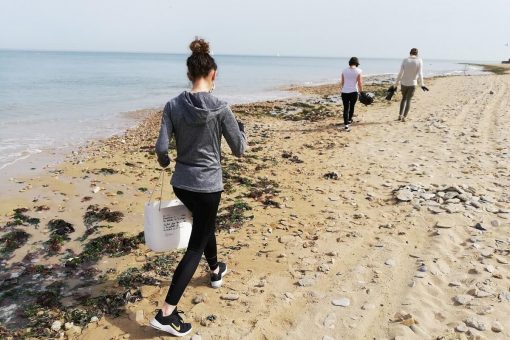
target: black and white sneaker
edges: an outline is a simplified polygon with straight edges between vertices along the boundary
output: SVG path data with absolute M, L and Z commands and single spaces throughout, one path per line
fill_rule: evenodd
M 192 329 L 191 323 L 184 323 L 183 320 L 179 314 L 184 312 L 177 310 L 177 307 L 172 313 L 172 314 L 165 317 L 162 313 L 162 310 L 159 310 L 154 319 L 150 320 L 150 326 L 154 328 L 171 334 L 175 336 L 180 337 L 184 336 L 190 333 Z
M 224 275 L 228 272 L 226 264 L 222 262 L 218 262 L 219 271 L 218 274 L 212 273 L 211 275 L 211 279 L 210 283 L 212 288 L 219 288 L 222 286 L 223 280 Z
M 348 132 L 350 131 L 350 126 L 349 125 L 345 125 L 344 128 L 345 131 Z

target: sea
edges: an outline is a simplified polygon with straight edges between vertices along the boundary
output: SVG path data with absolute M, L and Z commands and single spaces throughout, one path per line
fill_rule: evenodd
M 129 113 L 144 108 L 161 108 L 170 99 L 191 86 L 186 75 L 186 54 L 136 53 L 21 51 L 0 50 L 0 172 L 19 173 L 17 169 L 26 159 L 45 152 L 53 154 L 71 150 L 92 140 L 118 134 L 137 124 L 137 116 Z M 219 67 L 215 95 L 233 104 L 288 97 L 294 95 L 283 89 L 290 85 L 312 85 L 338 81 L 341 70 L 347 66 L 347 58 L 214 55 Z M 424 76 L 482 73 L 480 69 L 450 60 L 424 60 Z M 366 76 L 395 75 L 399 70 L 401 59 L 360 58 L 361 66 Z

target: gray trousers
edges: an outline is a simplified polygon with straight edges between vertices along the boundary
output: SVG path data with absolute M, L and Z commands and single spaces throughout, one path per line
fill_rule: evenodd
M 407 117 L 409 111 L 411 106 L 411 100 L 414 95 L 416 86 L 406 86 L 402 85 L 401 87 L 402 95 L 402 99 L 400 105 L 400 110 L 399 115 L 405 117 Z

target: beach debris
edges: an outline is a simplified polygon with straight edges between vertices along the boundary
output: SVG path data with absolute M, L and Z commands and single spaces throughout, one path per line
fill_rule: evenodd
M 119 222 L 123 220 L 124 214 L 118 211 L 112 211 L 106 207 L 101 208 L 97 205 L 89 205 L 85 213 L 84 218 L 83 217 L 85 226 L 90 227 L 96 223 L 105 221 L 110 222 Z
M 335 172 L 329 172 L 327 173 L 322 176 L 326 179 L 334 180 L 338 180 L 339 179 L 339 175 Z
M 396 323 L 399 323 L 406 326 L 411 327 L 411 326 L 419 324 L 419 322 L 415 319 L 413 315 L 405 311 L 398 311 L 394 316 L 392 321 Z
M 476 223 L 474 227 L 475 229 L 483 231 L 487 231 L 488 229 L 481 223 Z

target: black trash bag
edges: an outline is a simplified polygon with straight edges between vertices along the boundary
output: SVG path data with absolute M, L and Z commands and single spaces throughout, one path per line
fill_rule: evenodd
M 396 92 L 397 91 L 397 87 L 393 86 L 392 86 L 386 91 L 386 95 L 385 99 L 389 101 L 390 101 Z
M 373 104 L 375 97 L 374 93 L 368 92 L 361 92 L 359 96 L 359 100 L 362 104 L 367 105 Z

